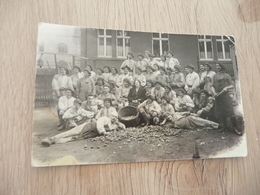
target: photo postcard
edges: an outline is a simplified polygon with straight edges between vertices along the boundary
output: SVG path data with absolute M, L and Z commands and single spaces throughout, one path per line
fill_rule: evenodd
M 167 161 L 180 160 L 237 157 L 247 156 L 246 138 L 239 76 L 235 44 L 235 38 L 231 35 L 209 35 L 179 34 L 159 32 L 143 32 L 115 29 L 97 29 L 41 23 L 38 28 L 36 67 L 34 121 L 32 148 L 32 166 L 40 167 L 49 166 L 95 164 L 133 162 Z

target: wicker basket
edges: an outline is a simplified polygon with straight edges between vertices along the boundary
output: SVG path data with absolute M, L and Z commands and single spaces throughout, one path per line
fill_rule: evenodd
M 118 111 L 119 121 L 123 123 L 127 127 L 133 127 L 138 125 L 139 121 L 139 113 L 136 107 L 131 106 L 127 106 L 123 108 L 122 108 Z

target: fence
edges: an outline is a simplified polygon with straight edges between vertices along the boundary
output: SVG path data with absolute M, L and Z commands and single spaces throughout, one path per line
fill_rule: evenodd
M 56 73 L 56 69 L 44 68 L 37 68 L 36 78 L 35 89 L 35 107 L 48 107 L 52 105 L 53 103 L 53 99 L 52 92 L 53 94 L 52 85 L 52 80 L 54 76 Z

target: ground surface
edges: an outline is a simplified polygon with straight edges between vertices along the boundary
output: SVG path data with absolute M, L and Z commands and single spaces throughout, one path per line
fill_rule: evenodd
M 185 130 L 173 129 L 168 127 L 154 126 L 139 128 L 129 128 L 125 131 L 111 133 L 110 135 L 106 137 L 102 136 L 90 139 L 84 139 L 62 144 L 56 144 L 46 147 L 41 144 L 41 139 L 46 137 L 55 135 L 59 133 L 56 126 L 58 119 L 50 108 L 40 108 L 34 110 L 34 122 L 33 145 L 32 157 L 34 166 L 43 166 L 63 164 L 87 164 L 135 161 L 155 161 L 181 159 L 191 159 L 195 154 L 201 158 L 208 158 L 217 154 L 222 151 L 227 150 L 235 146 L 239 145 L 241 141 L 241 137 L 236 135 L 231 132 L 227 132 L 221 133 L 216 130 L 199 129 L 189 130 Z

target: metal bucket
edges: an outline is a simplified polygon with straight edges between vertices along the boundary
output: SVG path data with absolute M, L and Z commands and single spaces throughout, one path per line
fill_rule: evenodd
M 127 106 L 123 108 L 122 108 L 118 111 L 119 121 L 123 123 L 127 127 L 133 127 L 138 125 L 139 121 L 139 113 L 136 107 L 131 106 Z

